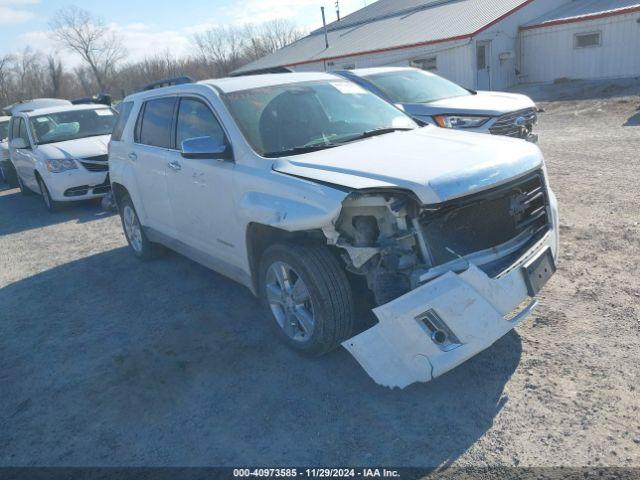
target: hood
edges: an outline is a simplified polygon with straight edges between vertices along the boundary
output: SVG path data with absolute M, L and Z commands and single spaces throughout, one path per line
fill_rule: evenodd
M 38 145 L 37 150 L 43 157 L 52 159 L 75 158 L 86 158 L 94 156 L 103 155 L 108 153 L 108 143 L 111 135 L 104 135 L 48 144 Z
M 529 108 L 535 108 L 535 103 L 528 97 L 524 95 L 501 92 L 494 92 L 480 91 L 475 95 L 468 95 L 439 100 L 434 102 L 419 104 L 404 104 L 403 106 L 407 112 L 412 115 L 459 114 L 463 113 L 496 116 Z
M 414 192 L 423 204 L 436 204 L 502 184 L 543 166 L 543 158 L 539 148 L 530 142 L 505 137 L 443 129 L 436 127 L 429 126 L 410 131 L 394 133 L 368 139 L 321 151 L 279 159 L 274 163 L 274 169 L 278 172 L 355 189 L 384 188 L 398 188 Z

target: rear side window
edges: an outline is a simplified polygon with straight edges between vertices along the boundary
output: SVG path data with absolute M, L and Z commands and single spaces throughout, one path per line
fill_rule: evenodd
M 114 127 L 111 139 L 115 141 L 120 141 L 122 137 L 123 132 L 127 122 L 130 116 L 132 108 L 134 104 L 133 102 L 125 102 L 120 106 L 118 118 L 116 123 Z
M 182 142 L 188 139 L 209 136 L 222 143 L 225 137 L 223 130 L 215 116 L 211 111 L 203 102 L 193 99 L 182 99 L 179 108 L 176 131 L 176 147 L 181 148 Z
M 141 121 L 139 128 L 138 143 L 163 148 L 171 148 L 171 134 L 173 119 L 173 114 L 176 101 L 176 97 L 168 97 L 147 101 L 144 106 Z

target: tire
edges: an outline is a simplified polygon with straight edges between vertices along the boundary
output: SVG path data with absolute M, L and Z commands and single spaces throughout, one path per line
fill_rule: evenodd
M 41 177 L 37 175 L 37 181 L 40 188 L 41 195 L 46 209 L 51 213 L 54 213 L 59 210 L 60 204 L 59 202 L 53 200 L 45 183 Z
M 260 264 L 259 273 L 261 301 L 265 311 L 272 319 L 280 338 L 293 349 L 310 356 L 320 356 L 334 349 L 351 336 L 354 323 L 354 305 L 351 287 L 344 271 L 326 246 L 306 245 L 287 243 L 273 245 L 264 252 Z M 288 275 L 288 282 L 284 281 L 288 287 L 282 288 L 283 281 Z
M 17 175 L 17 178 L 18 186 L 22 195 L 26 196 L 30 196 L 34 194 L 29 188 L 24 185 L 19 175 Z
M 130 197 L 126 195 L 120 200 L 120 215 L 124 233 L 130 248 L 134 255 L 138 258 L 146 261 L 155 259 L 164 251 L 160 245 L 150 241 L 144 231 L 140 223 L 136 210 Z

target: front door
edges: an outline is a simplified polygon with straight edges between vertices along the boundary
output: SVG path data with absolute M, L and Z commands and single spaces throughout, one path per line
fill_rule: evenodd
M 476 42 L 476 56 L 477 78 L 477 90 L 491 90 L 491 42 L 489 41 Z
M 176 228 L 178 234 L 177 239 L 193 248 L 228 264 L 235 265 L 241 252 L 236 242 L 237 234 L 236 212 L 234 204 L 233 177 L 235 166 L 234 162 L 214 159 L 189 159 L 182 157 L 179 151 L 174 151 L 167 174 L 168 189 Z M 176 126 L 176 148 L 180 150 L 183 141 L 188 139 L 209 136 L 220 142 L 225 141 L 225 133 L 209 105 L 204 100 L 193 97 L 181 98 L 178 108 Z

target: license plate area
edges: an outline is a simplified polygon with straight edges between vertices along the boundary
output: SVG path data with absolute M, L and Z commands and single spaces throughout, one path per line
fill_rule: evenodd
M 539 255 L 525 264 L 522 270 L 527 287 L 529 296 L 534 297 L 536 296 L 556 271 L 555 263 L 550 248 L 547 248 Z

